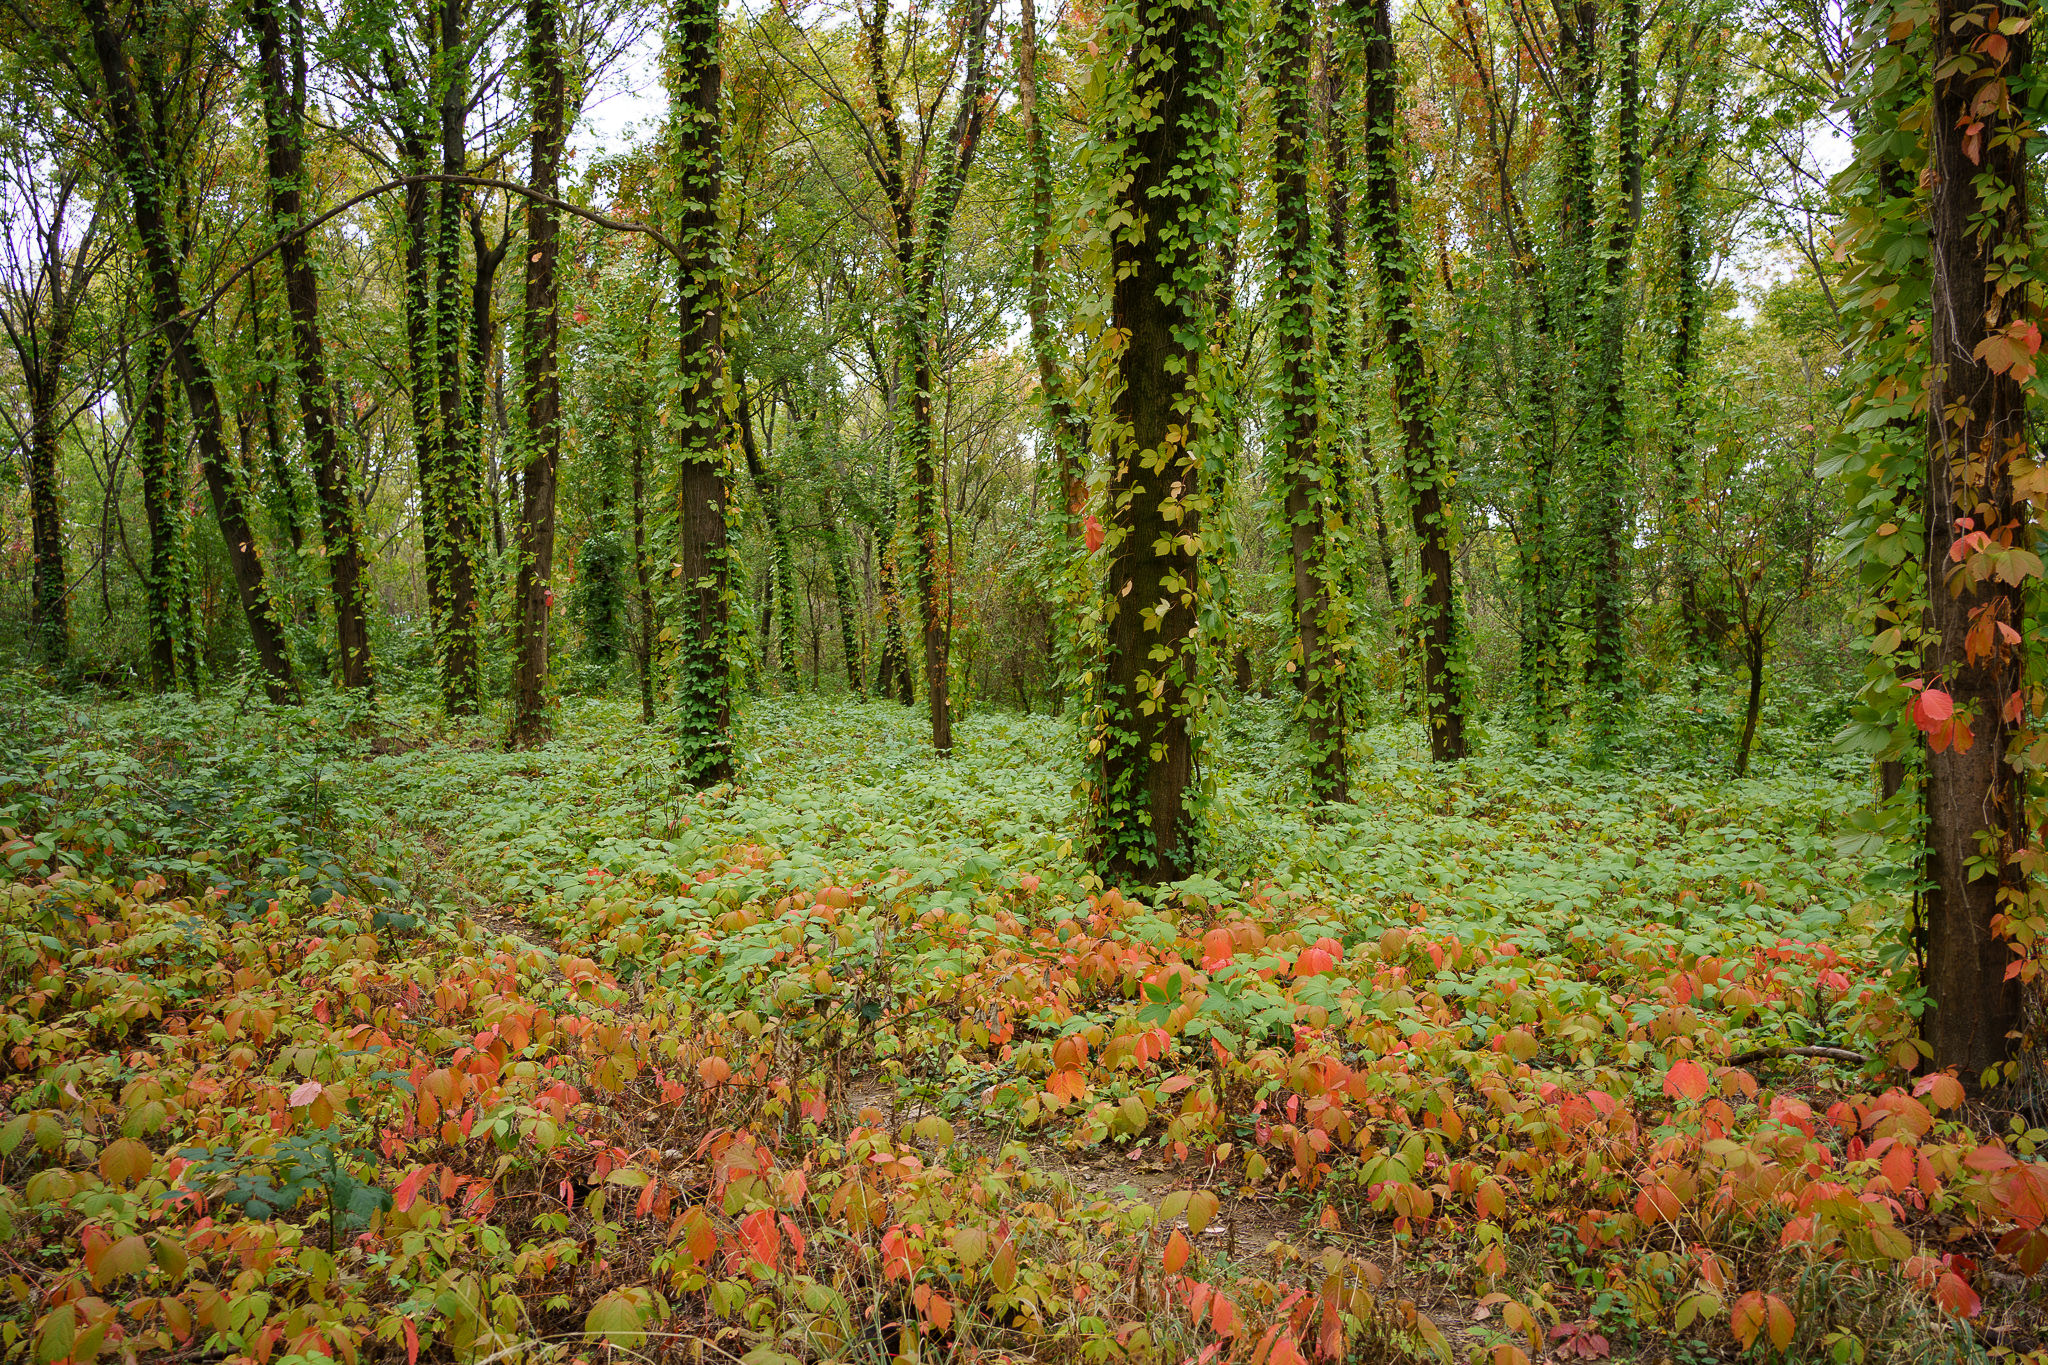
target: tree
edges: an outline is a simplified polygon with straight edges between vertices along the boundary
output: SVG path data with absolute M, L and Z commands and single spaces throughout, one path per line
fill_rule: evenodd
M 517 541 L 519 559 L 515 595 L 515 668 L 510 743 L 524 748 L 545 741 L 551 731 L 548 679 L 549 622 L 555 596 L 552 585 L 556 524 L 556 489 L 562 442 L 561 387 L 557 369 L 559 332 L 557 262 L 560 249 L 558 218 L 550 201 L 557 193 L 569 107 L 567 67 L 556 0 L 527 0 L 526 84 L 532 102 L 529 186 L 541 196 L 527 200 L 525 290 L 522 343 L 526 454 L 521 469 L 522 502 Z
M 1378 314 L 1387 353 L 1395 413 L 1402 439 L 1402 481 L 1419 550 L 1420 579 L 1416 618 L 1422 653 L 1425 712 L 1433 760 L 1453 760 L 1466 756 L 1466 653 L 1454 574 L 1452 514 L 1448 502 L 1451 465 L 1435 424 L 1432 408 L 1434 386 L 1419 331 L 1416 272 L 1404 230 L 1400 174 L 1396 154 L 1399 85 L 1392 24 L 1386 0 L 1347 0 L 1346 16 L 1362 32 L 1366 57 L 1366 107 L 1364 227 L 1377 278 Z
M 339 647 L 341 680 L 344 688 L 368 690 L 373 684 L 372 650 L 363 582 L 361 521 L 352 463 L 341 439 L 337 393 L 330 381 L 320 314 L 320 288 L 309 248 L 303 214 L 306 81 L 303 17 L 296 9 L 287 16 L 282 0 L 260 0 L 252 14 L 258 49 L 258 71 L 265 117 L 265 145 L 272 227 L 292 326 L 292 345 L 305 446 L 312 468 Z
M 1273 269 L 1275 367 L 1272 419 L 1292 570 L 1300 690 L 1300 727 L 1309 754 L 1309 790 L 1317 802 L 1348 801 L 1348 683 L 1344 658 L 1348 608 L 1338 574 L 1345 531 L 1338 473 L 1323 435 L 1316 295 L 1321 272 L 1309 189 L 1314 115 L 1309 82 L 1309 58 L 1316 22 L 1311 0 L 1280 0 L 1269 44 L 1276 124 L 1273 153 L 1275 251 Z
M 274 604 L 258 541 L 224 437 L 224 417 L 212 367 L 202 350 L 183 296 L 182 253 L 173 237 L 167 207 L 172 169 L 164 164 L 161 147 L 151 136 L 168 128 L 174 115 L 153 65 L 166 46 L 158 26 L 165 17 L 148 6 L 136 6 L 118 25 L 107 0 L 84 0 L 84 8 L 101 86 L 106 132 L 132 203 L 132 227 L 140 245 L 150 286 L 154 324 L 164 337 L 169 361 L 183 388 L 201 465 L 268 695 L 277 702 L 297 698 L 297 681 Z M 131 61 L 126 42 L 132 31 L 141 50 L 140 62 Z M 139 70 L 145 83 L 139 90 L 134 73 Z M 150 108 L 143 107 L 142 90 L 148 93 Z
M 11 101 L 11 133 L 0 150 L 6 179 L 0 203 L 0 271 L 0 324 L 14 353 L 28 405 L 26 430 L 13 432 L 26 454 L 33 554 L 30 624 L 40 658 L 52 669 L 63 666 L 69 654 L 69 599 L 60 485 L 60 445 L 72 414 L 65 409 L 74 395 L 73 354 L 80 305 L 108 255 L 100 213 L 81 193 L 87 165 L 79 147 L 64 145 L 61 134 L 43 137 L 45 114 L 23 99 Z
M 682 254 L 677 264 L 678 369 L 669 425 L 675 439 L 679 601 L 674 621 L 679 643 L 678 726 L 685 779 L 704 787 L 732 777 L 730 668 L 727 655 L 730 557 L 727 532 L 727 455 L 721 339 L 726 253 L 718 212 L 723 175 L 720 109 L 722 74 L 717 0 L 676 0 L 669 13 L 668 63 L 671 92 L 670 160 L 672 233 Z
M 1202 516 L 1210 491 L 1202 469 L 1213 421 L 1201 384 L 1211 356 L 1210 314 L 1235 138 L 1232 58 L 1240 40 L 1237 8 L 1201 0 L 1136 0 L 1105 17 L 1114 63 L 1099 140 L 1112 158 L 1110 216 L 1120 224 L 1110 237 L 1108 399 L 1095 442 L 1109 460 L 1107 572 L 1101 601 L 1107 639 L 1089 742 L 1093 768 L 1088 811 L 1093 862 L 1109 880 L 1154 883 L 1186 877 L 1194 864 L 1187 795 L 1196 778 L 1200 637 L 1197 609 L 1203 567 Z
M 2031 73 L 2030 9 L 1997 1 L 1974 7 L 1942 0 L 1932 17 L 1933 98 L 1927 125 L 1933 181 L 1928 210 L 1932 299 L 1926 435 L 1926 634 L 1916 715 L 1926 732 L 1926 982 L 1934 1003 L 1921 1022 L 1934 1067 L 1958 1067 L 1971 1082 L 2010 1056 L 2021 1007 L 2011 942 L 2000 932 L 2002 918 L 2018 909 L 2027 888 L 2014 856 L 2028 841 L 2022 774 L 2008 759 L 2008 746 L 2022 717 L 2024 586 L 2041 575 L 2041 561 L 2028 549 L 2030 516 L 2020 491 L 2047 492 L 2028 441 L 2025 389 L 2039 335 L 2028 308 L 2023 245 L 2031 240 L 2027 163 L 2033 131 L 2014 91 Z

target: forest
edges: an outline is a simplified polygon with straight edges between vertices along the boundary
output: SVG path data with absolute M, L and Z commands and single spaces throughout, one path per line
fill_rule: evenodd
M 815 0 L 0 0 L 0 1360 L 9 1365 L 298 1365 L 1535 1362 L 2048 1363 L 2048 582 L 2033 521 L 2048 475 L 2031 435 L 2048 279 L 2048 72 L 2036 73 L 2024 0 Z

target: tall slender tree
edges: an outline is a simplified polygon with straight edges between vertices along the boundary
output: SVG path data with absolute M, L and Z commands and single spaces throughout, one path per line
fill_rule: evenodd
M 145 56 L 140 68 L 147 73 L 152 54 L 163 50 L 154 26 L 160 17 L 149 5 L 136 5 L 118 22 L 108 0 L 84 0 L 84 11 L 98 73 L 108 139 L 132 204 L 132 223 L 149 281 L 154 323 L 164 338 L 170 364 L 181 384 L 201 466 L 267 692 L 274 701 L 295 700 L 299 692 L 290 654 L 273 601 L 257 535 L 249 519 L 241 481 L 226 444 L 224 416 L 212 366 L 200 346 L 192 314 L 186 309 L 182 269 L 184 254 L 174 236 L 168 205 L 170 174 L 150 133 L 167 125 L 171 113 L 157 98 L 144 110 L 127 44 L 131 32 Z
M 511 744 L 525 748 L 545 741 L 552 733 L 548 684 L 549 624 L 555 597 L 552 582 L 556 529 L 556 488 L 562 441 L 561 386 L 557 368 L 559 328 L 558 293 L 559 220 L 551 202 L 558 189 L 568 117 L 568 73 L 556 0 L 527 0 L 525 76 L 531 106 L 529 187 L 539 196 L 527 199 L 525 288 L 522 343 L 524 430 L 515 609 L 516 621 Z
M 669 145 L 673 231 L 683 258 L 677 263 L 678 329 L 677 390 L 669 424 L 676 443 L 676 516 L 680 578 L 676 631 L 679 640 L 678 727 L 685 778 L 709 786 L 733 776 L 729 637 L 728 454 L 724 408 L 722 328 L 727 261 L 718 208 L 723 179 L 719 11 L 716 0 L 675 0 L 669 12 L 668 61 L 671 98 Z
M 341 683 L 346 688 L 367 690 L 373 686 L 373 663 L 363 571 L 362 527 L 353 460 L 343 444 L 337 391 L 330 381 L 320 314 L 320 288 L 304 223 L 306 62 L 303 14 L 296 6 L 288 12 L 282 0 L 259 0 L 253 12 L 266 131 L 265 144 L 272 226 L 291 323 L 293 356 L 305 447 L 312 469 L 338 640 Z
M 1451 474 L 1449 455 L 1439 437 L 1433 411 L 1433 383 L 1418 324 L 1418 278 L 1404 224 L 1398 144 L 1399 92 L 1396 48 L 1387 0 L 1346 0 L 1346 14 L 1363 36 L 1367 84 L 1364 185 L 1364 228 L 1377 279 L 1378 320 L 1385 343 L 1396 420 L 1401 434 L 1402 483 L 1419 552 L 1419 584 L 1416 623 L 1422 653 L 1425 712 L 1433 760 L 1463 759 L 1467 751 L 1467 651 L 1456 589 L 1452 517 L 1447 497 Z
M 1336 477 L 1322 429 L 1321 359 L 1316 314 L 1320 264 L 1310 193 L 1315 113 L 1309 71 L 1315 28 L 1313 0 L 1279 0 L 1268 46 L 1275 117 L 1273 164 L 1275 246 L 1273 252 L 1274 344 L 1278 352 L 1271 407 L 1293 583 L 1300 689 L 1299 726 L 1308 751 L 1310 791 L 1317 802 L 1348 801 L 1348 689 L 1343 658 L 1347 606 L 1338 575 L 1344 524 Z

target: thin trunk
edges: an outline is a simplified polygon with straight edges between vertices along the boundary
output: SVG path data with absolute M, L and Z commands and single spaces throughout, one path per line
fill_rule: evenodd
M 319 287 L 307 237 L 302 234 L 304 169 L 303 53 L 293 46 L 290 57 L 301 78 L 288 84 L 286 65 L 286 29 L 281 0 L 260 0 L 256 23 L 266 125 L 266 150 L 272 216 L 292 326 L 300 412 L 307 453 L 312 468 L 340 654 L 342 686 L 349 689 L 372 689 L 374 678 L 364 583 L 362 530 L 352 462 L 343 447 L 337 414 L 338 395 L 325 369 L 324 339 L 319 320 Z
M 556 528 L 556 483 L 562 442 L 561 393 L 557 366 L 559 333 L 557 263 L 560 248 L 556 210 L 537 200 L 527 201 L 525 285 L 522 346 L 526 442 L 517 548 L 515 666 L 510 744 L 526 748 L 545 742 L 552 733 L 551 699 L 548 694 L 548 630 L 554 597 L 551 584 Z M 527 0 L 526 80 L 532 101 L 529 186 L 550 198 L 557 193 L 567 119 L 567 76 L 555 0 Z M 480 427 L 472 426 L 473 439 L 480 438 Z
M 177 468 L 179 461 L 170 439 L 168 398 L 165 391 L 168 348 L 160 334 L 152 332 L 143 341 L 130 411 L 140 413 L 137 457 L 141 470 L 145 516 L 151 539 L 144 581 L 152 687 L 161 692 L 176 687 L 180 646 L 187 633 L 180 628 L 182 613 L 178 601 L 181 584 L 180 553 L 184 492 Z M 194 673 L 190 680 L 196 689 L 198 679 Z
M 848 564 L 845 532 L 840 528 L 828 488 L 823 499 L 824 531 L 849 688 L 857 699 L 865 700 L 866 692 L 859 626 L 859 614 Z
M 1760 715 L 1765 659 L 1765 637 L 1760 629 L 1745 626 L 1744 658 L 1749 672 L 1749 682 L 1745 715 L 1735 766 L 1735 777 L 1746 777 Z
M 493 311 L 495 278 L 512 240 L 510 231 L 493 247 L 484 232 L 480 212 L 472 212 L 468 219 L 474 258 L 474 273 L 471 291 L 471 325 L 468 355 L 466 417 L 467 428 L 480 453 L 484 474 L 483 492 L 490 505 L 494 551 L 502 557 L 507 545 L 503 512 L 504 483 L 500 459 L 494 450 L 486 453 L 485 433 L 491 369 L 496 356 L 498 324 Z
M 184 389 L 210 497 L 268 694 L 276 702 L 295 700 L 298 690 L 287 645 L 273 606 L 258 544 L 224 439 L 223 416 L 211 367 L 201 352 L 183 298 L 181 263 L 164 207 L 165 169 L 153 154 L 120 33 L 115 28 L 106 0 L 86 0 L 85 7 L 106 96 L 106 117 L 133 206 L 133 219 L 150 285 L 155 321 L 165 338 L 173 366 Z
M 724 253 L 718 211 L 723 174 L 719 101 L 722 82 L 717 0 L 675 0 L 670 12 L 671 70 L 677 73 L 672 99 L 676 197 L 673 232 L 686 258 L 677 265 L 680 306 L 678 390 L 673 427 L 677 434 L 677 516 L 680 566 L 677 628 L 682 668 L 677 690 L 683 775 L 692 784 L 706 787 L 733 777 L 727 599 L 729 573 L 721 341 Z
M 466 423 L 461 378 L 463 312 L 461 295 L 463 222 L 461 186 L 445 182 L 439 186 L 433 250 L 435 388 L 444 480 L 442 548 L 448 612 L 443 652 L 443 698 L 450 715 L 476 714 L 482 706 L 482 604 L 479 591 L 482 504 L 478 433 Z M 442 174 L 456 176 L 467 173 L 466 112 L 468 100 L 466 38 L 467 0 L 441 0 L 435 59 Z
M 647 442 L 645 414 L 637 413 L 630 457 L 633 562 L 640 620 L 637 656 L 642 724 L 654 723 L 654 680 L 655 609 L 645 513 L 645 473 Z
M 1313 111 L 1308 83 L 1314 16 L 1312 0 L 1281 0 L 1269 42 L 1275 103 L 1274 178 L 1274 341 L 1277 352 L 1277 388 L 1273 404 L 1273 437 L 1279 445 L 1293 583 L 1301 688 L 1299 723 L 1308 748 L 1310 793 L 1317 803 L 1348 800 L 1346 684 L 1337 646 L 1344 632 L 1342 592 L 1337 588 L 1328 537 L 1342 519 L 1335 497 L 1334 472 L 1322 444 L 1315 306 L 1318 271 L 1309 184 Z
M 1020 111 L 1024 127 L 1026 167 L 1029 180 L 1032 247 L 1026 299 L 1032 349 L 1038 373 L 1046 431 L 1061 492 L 1062 530 L 1069 548 L 1079 541 L 1086 485 L 1083 462 L 1088 440 L 1087 419 L 1073 402 L 1062 369 L 1062 356 L 1050 312 L 1050 253 L 1052 242 L 1053 181 L 1048 143 L 1038 112 L 1035 0 L 1022 0 L 1017 56 Z
M 2006 759 L 2025 662 L 2019 639 L 2025 637 L 2024 587 L 1985 573 L 1984 550 L 1951 551 L 1968 534 L 1987 536 L 1992 549 L 2028 543 L 2027 508 L 2013 490 L 2014 470 L 2033 471 L 2026 421 L 2027 402 L 2010 345 L 2001 369 L 1985 344 L 2028 317 L 2025 289 L 2007 289 L 1996 264 L 2031 240 L 2023 112 L 2007 91 L 2028 79 L 2032 33 L 2006 31 L 2004 61 L 1982 57 L 1977 25 L 2025 19 L 2029 10 L 1999 2 L 1974 12 L 1956 0 L 1936 6 L 1933 97 L 1927 135 L 1932 143 L 1930 230 L 1932 312 L 1925 556 L 1930 636 L 1923 661 L 1929 689 L 1944 689 L 1954 704 L 1955 734 L 1931 736 L 1925 789 L 1928 868 L 1926 983 L 1934 1002 L 1921 1021 L 1933 1068 L 1956 1067 L 1969 1085 L 2009 1056 L 2022 1011 L 2014 945 L 1996 923 L 2027 890 L 2016 856 L 2028 840 L 2022 776 Z
M 1107 507 L 1115 525 L 1102 601 L 1107 639 L 1091 748 L 1096 766 L 1089 812 L 1092 860 L 1111 881 L 1155 883 L 1183 878 L 1193 869 L 1186 794 L 1196 779 L 1194 694 L 1200 657 L 1196 604 L 1202 567 L 1198 542 L 1201 469 L 1193 448 L 1205 435 L 1197 377 L 1213 301 L 1218 178 L 1210 172 L 1228 154 L 1234 109 L 1227 70 L 1239 36 L 1217 8 L 1197 0 L 1169 0 L 1141 11 L 1124 60 L 1130 88 L 1109 132 L 1123 152 L 1117 207 L 1131 225 L 1114 233 L 1111 248 L 1111 324 L 1125 340 L 1115 359 L 1119 380 L 1107 415 L 1112 468 Z
M 1396 149 L 1399 86 L 1392 26 L 1386 0 L 1347 0 L 1347 10 L 1366 37 L 1367 100 L 1365 228 L 1377 275 L 1380 320 L 1388 354 L 1394 409 L 1402 434 L 1402 475 L 1419 552 L 1420 582 L 1415 623 L 1422 648 L 1424 703 L 1433 760 L 1463 759 L 1467 751 L 1466 721 L 1465 644 L 1456 593 L 1450 515 L 1445 499 L 1452 471 L 1432 413 L 1433 385 L 1415 321 L 1417 299 L 1412 255 L 1405 237 Z

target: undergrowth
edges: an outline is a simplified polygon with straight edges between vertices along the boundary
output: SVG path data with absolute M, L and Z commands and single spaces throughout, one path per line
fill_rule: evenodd
M 903 708 L 760 700 L 747 712 L 737 786 L 691 792 L 663 735 L 603 700 L 571 698 L 552 746 L 505 754 L 494 733 L 391 709 L 373 735 L 361 715 L 170 699 L 81 705 L 13 689 L 0 702 L 0 826 L 5 826 L 0 1192 L 9 1360 L 470 1361 L 613 1354 L 697 1360 L 1533 1360 L 2039 1360 L 2047 1134 L 1919 1070 L 1899 854 L 1869 831 L 1862 773 L 1769 734 L 1749 781 L 1676 756 L 1604 769 L 1505 745 L 1455 768 L 1433 768 L 1406 726 L 1363 737 L 1352 805 L 1303 814 L 1280 709 L 1243 701 L 1220 735 L 1202 875 L 1150 898 L 1103 887 L 1077 860 L 1072 750 L 1059 721 L 983 712 L 960 727 L 957 757 L 935 761 Z

